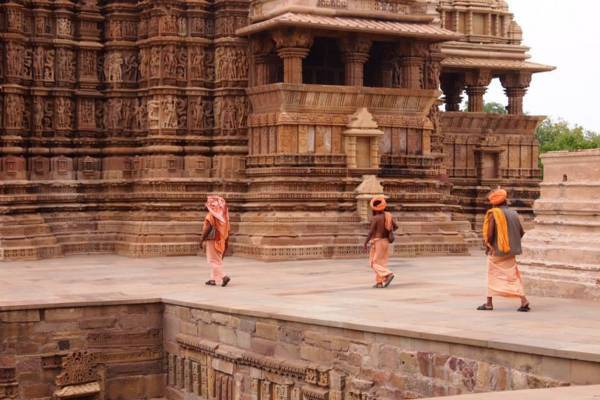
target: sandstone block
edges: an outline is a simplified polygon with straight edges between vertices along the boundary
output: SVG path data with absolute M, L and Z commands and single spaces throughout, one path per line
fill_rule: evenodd
M 275 324 L 270 323 L 256 322 L 256 328 L 255 335 L 260 338 L 271 340 L 278 340 L 279 336 L 279 326 Z
M 102 318 L 91 318 L 80 320 L 78 324 L 79 328 L 89 330 L 93 329 L 106 328 L 111 328 L 115 326 L 117 319 L 109 317 Z
M 44 311 L 44 320 L 50 322 L 73 321 L 81 319 L 83 316 L 83 308 L 57 308 L 55 309 L 48 309 Z
M 267 340 L 260 338 L 252 338 L 251 343 L 251 347 L 252 351 L 256 352 L 261 355 L 272 356 L 275 354 L 276 343 L 272 341 Z
M 14 311 L 4 311 L 0 312 L 0 322 L 12 323 L 27 322 L 40 322 L 40 314 L 39 310 L 16 310 Z

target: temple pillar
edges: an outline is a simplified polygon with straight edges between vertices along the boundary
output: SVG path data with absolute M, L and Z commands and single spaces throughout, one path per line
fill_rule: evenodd
M 397 52 L 401 55 L 400 62 L 400 74 L 401 80 L 400 85 L 402 88 L 417 89 L 421 89 L 428 85 L 425 80 L 424 71 L 426 67 L 427 58 L 432 55 L 428 43 L 416 42 L 416 43 L 402 44 L 397 48 Z
M 403 57 L 401 70 L 402 72 L 402 87 L 405 88 L 420 89 L 422 86 L 423 75 L 422 71 L 424 63 L 424 58 L 417 56 L 406 56 L 408 57 Z
M 507 109 L 509 114 L 515 115 L 519 115 L 523 114 L 523 100 L 529 86 L 531 79 L 531 73 L 516 72 L 511 74 L 503 75 L 501 78 L 501 82 L 505 90 L 505 92 L 508 98 L 508 105 Z
M 462 102 L 462 92 L 464 91 L 465 85 L 464 77 L 459 74 L 446 74 L 441 76 L 441 87 L 444 94 L 445 107 L 445 111 L 452 112 L 456 112 L 460 111 L 460 106 Z
M 381 74 L 381 86 L 384 87 L 391 88 L 395 86 L 395 80 L 397 83 L 400 77 L 397 69 L 399 58 L 396 46 L 392 45 L 387 45 L 382 48 L 381 54 L 379 54 Z M 394 75 L 398 75 L 396 79 Z
M 274 53 L 274 45 L 271 39 L 267 37 L 260 37 L 254 39 L 252 42 L 252 50 L 254 58 L 254 73 L 251 77 L 252 81 L 250 82 L 251 86 L 256 86 L 265 85 L 271 82 L 272 73 L 273 66 L 276 56 Z
M 484 112 L 484 96 L 487 90 L 488 85 L 491 83 L 492 75 L 490 71 L 482 70 L 467 73 L 466 80 L 466 84 L 467 86 L 466 91 L 469 98 L 468 111 L 471 112 Z
M 277 54 L 283 59 L 284 69 L 284 83 L 295 84 L 302 84 L 302 61 L 308 54 L 313 41 L 312 37 L 309 33 L 296 30 L 291 31 L 277 31 L 273 33 L 273 38 L 276 44 L 277 50 Z
M 369 57 L 369 53 L 372 43 L 370 40 L 350 37 L 351 38 L 344 38 L 341 42 L 342 55 L 345 65 L 345 84 L 349 86 L 363 86 L 364 82 L 364 66 Z

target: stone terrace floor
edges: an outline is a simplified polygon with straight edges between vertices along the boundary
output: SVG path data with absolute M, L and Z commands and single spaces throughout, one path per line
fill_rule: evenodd
M 208 279 L 209 269 L 202 257 L 134 259 L 110 255 L 78 256 L 39 261 L 0 263 L 0 309 L 35 307 L 41 304 L 124 301 L 160 299 L 170 302 L 197 305 L 226 312 L 246 312 L 259 316 L 274 317 L 379 332 L 392 333 L 453 343 L 468 343 L 482 346 L 600 362 L 600 304 L 586 301 L 532 297 L 532 313 L 516 313 L 517 301 L 497 299 L 493 313 L 474 310 L 485 298 L 485 258 L 481 255 L 467 257 L 392 259 L 391 266 L 397 277 L 388 289 L 371 289 L 373 277 L 366 260 L 325 260 L 267 263 L 238 258 L 226 258 L 226 270 L 233 280 L 228 288 L 206 287 L 203 282 Z

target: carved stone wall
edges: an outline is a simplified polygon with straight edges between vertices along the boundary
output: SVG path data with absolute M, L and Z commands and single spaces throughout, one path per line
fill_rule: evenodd
M 224 1 L 215 9 L 204 3 L 172 2 L 168 4 L 146 2 L 134 3 L 116 0 L 102 3 L 84 0 L 78 3 L 63 3 L 58 7 L 49 3 L 31 4 L 18 1 L 1 5 L 6 21 L 1 27 L 4 40 L 0 52 L 5 69 L 1 69 L 0 168 L 0 259 L 33 259 L 81 253 L 115 252 L 133 256 L 195 254 L 198 249 L 202 205 L 207 193 L 214 191 L 229 192 L 232 198 L 245 187 L 238 179 L 243 172 L 243 157 L 247 152 L 245 134 L 247 107 L 244 94 L 248 65 L 244 38 L 234 37 L 235 29 L 246 24 L 248 2 Z
M 169 302 L 120 305 L 85 304 L 58 308 L 1 310 L 0 315 L 2 342 L 0 349 L 0 398 L 22 400 L 71 399 L 138 400 L 160 398 L 175 400 L 185 399 L 252 400 L 382 400 L 417 398 L 468 393 L 600 383 L 600 363 L 545 354 L 543 350 L 536 354 L 496 347 L 492 344 L 463 343 L 458 339 L 447 340 L 443 335 L 428 336 L 379 330 L 375 327 L 354 328 L 336 327 L 254 316 L 245 313 L 228 314 L 201 307 L 179 306 Z
M 397 255 L 466 254 L 475 237 L 472 230 L 484 208 L 483 193 L 497 184 L 509 187 L 516 206 L 528 212 L 538 192 L 537 145 L 531 134 L 539 120 L 521 115 L 523 98 L 532 72 L 494 71 L 488 68 L 452 69 L 444 63 L 445 41 L 460 37 L 435 26 L 441 22 L 422 19 L 426 2 L 370 1 L 307 1 L 300 3 L 324 14 L 339 9 L 384 22 L 412 21 L 413 36 L 395 37 L 365 25 L 349 36 L 339 24 L 322 38 L 323 31 L 305 27 L 268 29 L 243 36 L 261 18 L 265 18 L 296 2 L 228 0 L 214 2 L 93 0 L 56 4 L 18 0 L 0 4 L 2 14 L 0 59 L 0 260 L 35 259 L 73 254 L 114 253 L 137 257 L 198 254 L 204 200 L 209 193 L 220 192 L 229 201 L 233 231 L 231 248 L 237 255 L 271 259 L 363 256 L 362 243 L 367 228 L 356 206 L 354 192 L 365 174 L 378 176 L 401 227 L 394 249 Z M 501 76 L 509 97 L 509 116 L 497 117 L 468 113 L 439 113 L 440 83 L 446 95 L 447 109 L 455 111 L 465 84 L 478 108 L 491 76 Z M 377 127 L 377 134 L 352 134 L 352 115 L 365 108 Z M 490 11 L 495 28 L 485 34 L 504 42 L 509 32 L 501 29 L 510 14 L 504 8 L 500 14 Z M 323 66 L 312 61 L 303 75 L 304 62 L 325 45 L 339 58 Z M 333 82 L 316 82 L 322 71 L 335 73 Z
M 165 349 L 168 359 L 167 399 L 205 399 L 209 398 L 228 399 L 295 400 L 304 399 L 339 400 L 378 399 L 406 399 L 515 389 L 553 387 L 584 380 L 594 375 L 581 374 L 569 376 L 568 368 L 553 370 L 542 367 L 543 363 L 558 365 L 561 360 L 550 357 L 448 343 L 393 335 L 242 315 L 226 314 L 200 308 L 169 305 L 165 308 L 165 325 L 178 328 L 166 330 Z M 599 368 L 597 363 L 583 363 L 594 368 Z
M 161 397 L 164 392 L 162 308 L 160 304 L 96 306 L 69 308 L 56 308 L 4 311 L 0 311 L 0 330 L 2 334 L 2 345 L 0 349 L 0 398 L 29 400 L 40 399 L 144 399 Z

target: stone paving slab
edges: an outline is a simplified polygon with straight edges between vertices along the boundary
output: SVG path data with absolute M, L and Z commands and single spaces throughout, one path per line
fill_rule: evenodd
M 241 313 L 435 340 L 446 343 L 471 344 L 479 346 L 600 362 L 600 304 L 591 301 L 531 297 L 533 310 L 529 313 L 516 313 L 517 303 L 513 300 L 498 299 L 495 312 L 483 312 L 474 310 L 485 298 L 485 260 L 482 255 L 467 257 L 439 257 L 408 259 L 393 259 L 391 266 L 397 277 L 388 289 L 371 289 L 373 277 L 366 260 L 325 260 L 269 263 L 237 258 L 226 258 L 226 270 L 234 279 L 228 288 L 204 286 L 210 271 L 202 257 L 135 259 L 108 255 L 103 256 L 80 256 L 38 261 L 0 263 L 0 309 L 113 302 L 153 302 L 161 299 L 166 302 L 198 306 L 215 310 Z
M 600 386 L 577 386 L 570 387 L 547 389 L 542 389 L 504 392 L 496 392 L 481 394 L 475 394 L 444 397 L 444 400 L 568 400 L 600 400 Z M 434 398 L 430 398 L 425 400 L 431 400 Z M 441 399 L 437 396 L 436 400 Z

